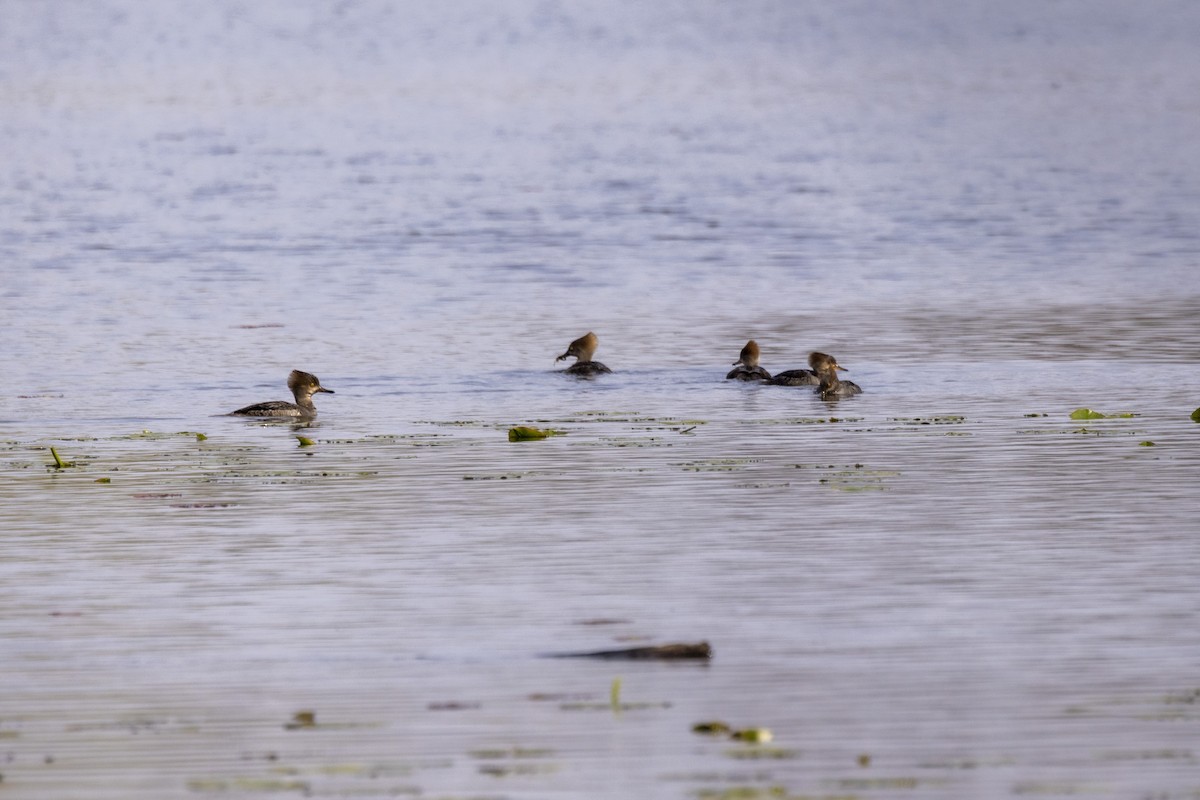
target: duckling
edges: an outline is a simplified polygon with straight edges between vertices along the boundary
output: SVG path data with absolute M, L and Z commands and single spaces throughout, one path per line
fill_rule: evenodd
M 727 380 L 753 381 L 760 380 L 771 380 L 771 375 L 758 364 L 760 356 L 760 349 L 756 341 L 750 340 L 742 349 L 739 355 L 738 361 L 733 362 L 735 369 L 729 372 L 726 377 Z
M 598 338 L 592 331 L 571 342 L 565 353 L 556 358 L 556 362 L 572 356 L 576 357 L 576 362 L 564 370 L 565 373 L 578 376 L 591 376 L 613 372 L 607 366 L 592 359 L 598 344 Z
M 837 371 L 846 369 L 839 365 L 834 357 L 820 352 L 812 352 L 809 357 L 809 363 L 819 380 L 819 384 L 815 392 L 824 400 L 830 400 L 853 396 L 862 393 L 862 388 L 852 381 L 843 381 L 838 378 Z
M 231 415 L 265 417 L 295 417 L 309 419 L 317 417 L 317 410 L 312 401 L 312 396 L 316 393 L 334 393 L 334 391 L 321 386 L 319 379 L 313 374 L 294 369 L 288 377 L 287 386 L 293 392 L 295 403 L 284 401 L 269 401 L 248 406 L 229 413 Z

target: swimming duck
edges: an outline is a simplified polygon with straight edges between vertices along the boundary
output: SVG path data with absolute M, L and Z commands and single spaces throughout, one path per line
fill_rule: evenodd
M 576 362 L 563 371 L 569 374 L 580 376 L 591 376 L 599 374 L 611 373 L 610 369 L 602 363 L 591 360 L 598 346 L 598 338 L 592 331 L 587 334 L 571 342 L 565 353 L 556 358 L 556 362 L 572 356 L 576 357 Z
M 317 410 L 312 401 L 312 396 L 316 393 L 334 393 L 334 391 L 323 387 L 315 375 L 298 370 L 293 370 L 288 377 L 287 386 L 293 392 L 295 403 L 284 401 L 269 401 L 248 406 L 233 412 L 229 415 L 265 417 L 295 417 L 309 419 L 317 417 Z
M 820 352 L 812 352 L 809 357 L 809 363 L 819 380 L 819 384 L 815 392 L 824 400 L 838 399 L 855 395 L 862 393 L 862 388 L 852 381 L 843 381 L 838 378 L 837 371 L 846 369 L 839 365 L 834 357 Z
M 765 382 L 771 385 L 800 386 L 817 386 L 820 382 L 819 377 L 813 370 L 799 368 L 778 373 L 773 377 Z M 810 364 L 811 366 L 812 360 L 810 355 Z
M 742 349 L 739 355 L 738 361 L 732 363 L 736 367 L 726 375 L 726 379 L 743 381 L 770 380 L 772 375 L 759 365 L 760 349 L 755 340 L 750 340 Z

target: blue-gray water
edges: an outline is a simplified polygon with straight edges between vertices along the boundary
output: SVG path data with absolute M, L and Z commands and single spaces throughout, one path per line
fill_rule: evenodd
M 1200 424 L 1200 179 L 1200 8 L 1185 2 L 552 3 L 20 2 L 0 2 L 0 564 L 0 794 L 23 798 L 438 797 L 450 798 L 1193 797 L 1199 792 Z M 831 405 L 804 389 L 735 384 L 722 378 L 750 337 L 771 371 L 802 366 L 811 349 L 833 352 L 866 393 Z M 220 415 L 255 401 L 284 398 L 290 369 L 312 370 L 337 394 L 317 396 L 319 421 L 304 429 Z M 708 665 L 554 660 L 544 653 L 705 639 L 715 648 Z M 583 383 L 554 372 L 554 357 L 590 329 L 614 375 Z M 713 719 L 774 732 L 769 745 L 695 736 L 691 725 Z M 565 431 L 546 441 L 509 443 L 516 423 Z M 315 728 L 285 728 L 299 710 L 316 712 Z M 1080 406 L 1122 417 L 1074 421 Z M 50 446 L 74 466 L 55 471 Z

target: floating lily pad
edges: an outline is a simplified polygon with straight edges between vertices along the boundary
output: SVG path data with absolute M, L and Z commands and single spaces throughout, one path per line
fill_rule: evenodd
M 1108 414 L 1084 407 L 1075 409 L 1069 416 L 1073 420 L 1090 420 L 1116 418 L 1132 418 L 1139 415 L 1129 412 L 1121 412 Z
M 315 441 L 310 438 L 302 436 L 297 436 L 298 444 L 299 447 L 309 447 L 315 445 Z
M 731 733 L 731 726 L 724 722 L 716 720 L 693 724 L 691 732 L 704 735 L 727 735 Z
M 773 734 L 768 728 L 748 728 L 734 731 L 729 735 L 736 740 L 757 743 L 767 743 L 773 740 Z
M 1192 421 L 1200 423 L 1200 406 L 1191 413 L 1190 417 Z

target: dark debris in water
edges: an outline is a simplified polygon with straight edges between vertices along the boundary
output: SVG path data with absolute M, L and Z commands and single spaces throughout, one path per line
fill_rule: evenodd
M 427 703 L 426 708 L 431 711 L 451 711 L 476 710 L 482 707 L 481 703 L 474 701 L 439 701 Z
M 536 473 L 530 472 L 510 472 L 508 473 L 470 475 L 465 475 L 461 478 L 465 481 L 492 481 L 497 480 L 502 481 L 519 479 Z
M 528 748 L 517 746 L 502 748 L 488 748 L 473 750 L 469 752 L 470 757 L 478 759 L 517 759 L 546 758 L 555 756 L 556 752 L 549 748 Z
M 559 658 L 588 658 L 618 660 L 708 660 L 712 658 L 713 652 L 710 644 L 706 641 L 694 643 L 675 643 L 662 645 L 593 651 L 558 653 L 549 654 L 548 657 Z
M 712 458 L 688 462 L 675 463 L 670 465 L 692 472 L 725 472 L 743 469 L 746 465 L 761 462 L 762 458 Z

